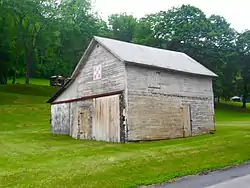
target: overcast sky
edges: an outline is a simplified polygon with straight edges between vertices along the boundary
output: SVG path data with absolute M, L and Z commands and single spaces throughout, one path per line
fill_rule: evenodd
M 161 10 L 167 10 L 174 6 L 179 6 L 183 4 L 190 4 L 199 8 L 208 15 L 215 14 L 220 15 L 226 18 L 233 28 L 239 31 L 244 31 L 242 30 L 250 29 L 250 0 L 236 0 L 238 1 L 232 0 L 94 0 L 94 9 L 99 12 L 103 19 L 107 20 L 108 15 L 115 13 L 128 12 L 126 13 L 132 14 L 138 18 L 143 16 L 146 14 L 158 12 Z

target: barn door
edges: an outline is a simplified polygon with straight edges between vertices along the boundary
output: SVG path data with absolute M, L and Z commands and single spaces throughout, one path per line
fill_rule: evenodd
M 90 139 L 91 137 L 91 129 L 90 112 L 88 108 L 86 107 L 80 107 L 79 109 L 78 122 L 78 126 L 79 130 L 78 131 L 79 139 Z
M 182 109 L 183 115 L 184 131 L 184 137 L 188 137 L 192 136 L 191 120 L 191 114 L 190 110 L 191 111 L 189 106 L 184 106 Z
M 120 107 L 119 102 L 120 104 L 120 99 L 119 95 L 114 95 L 112 96 L 105 97 L 94 99 L 93 102 L 93 135 L 92 135 L 95 140 L 99 140 L 113 142 L 120 142 Z

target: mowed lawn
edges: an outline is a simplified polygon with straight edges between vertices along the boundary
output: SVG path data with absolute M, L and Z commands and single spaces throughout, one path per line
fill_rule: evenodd
M 45 103 L 49 96 L 55 90 L 45 86 L 33 86 L 28 90 L 21 90 L 22 86 L 18 89 L 12 88 L 15 86 L 3 86 L 0 91 L 0 186 L 5 187 L 33 187 L 40 188 L 49 187 L 53 188 L 74 187 L 78 188 L 81 187 L 134 187 L 142 185 L 147 185 L 164 182 L 174 178 L 230 165 L 242 163 L 250 159 L 250 111 L 223 104 L 216 107 L 216 118 L 217 130 L 216 134 L 176 140 L 140 143 L 120 144 L 115 144 L 92 141 L 86 141 L 74 140 L 67 136 L 50 135 L 50 106 Z
M 50 83 L 49 79 L 33 78 L 30 79 L 30 84 L 37 85 L 49 86 L 50 84 Z M 25 78 L 16 78 L 16 83 L 19 84 L 24 84 L 25 82 Z M 8 82 L 10 84 L 12 83 L 12 79 L 9 79 Z

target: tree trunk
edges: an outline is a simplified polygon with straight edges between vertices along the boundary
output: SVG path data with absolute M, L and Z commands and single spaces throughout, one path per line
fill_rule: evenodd
M 246 100 L 248 95 L 247 84 L 245 81 L 244 86 L 244 93 L 243 97 L 242 102 L 243 103 L 242 108 L 246 108 Z
M 242 108 L 246 108 L 246 100 L 244 96 L 243 98 L 243 103 Z
M 13 73 L 12 84 L 16 84 L 16 69 L 18 68 L 16 68 L 19 61 L 19 57 L 20 56 L 16 55 L 15 66 L 14 64 Z
M 15 84 L 16 82 L 16 69 L 14 69 L 12 81 L 12 84 Z
M 33 53 L 32 52 L 30 53 L 26 53 L 26 77 L 25 84 L 30 84 L 30 76 L 31 70 L 32 56 Z

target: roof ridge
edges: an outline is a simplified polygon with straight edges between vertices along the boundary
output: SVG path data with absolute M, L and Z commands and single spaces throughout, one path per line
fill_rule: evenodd
M 130 45 L 134 45 L 139 46 L 144 48 L 148 48 L 156 50 L 165 51 L 171 52 L 179 54 L 185 54 L 184 52 L 174 51 L 175 50 L 164 49 L 162 48 L 149 46 L 135 43 L 131 42 L 122 41 L 117 39 L 102 37 L 98 36 L 94 36 L 95 40 L 96 38 L 98 42 L 99 41 L 98 39 L 110 40 L 120 43 L 124 43 Z
M 175 70 L 181 72 L 185 72 L 190 74 L 205 75 L 203 76 L 217 77 L 217 75 L 207 68 L 185 53 L 183 52 L 175 51 L 164 49 L 149 46 L 133 43 L 121 41 L 116 39 L 94 36 L 95 40 L 108 50 L 111 53 L 119 59 L 124 62 L 133 62 L 146 65 L 167 69 Z

